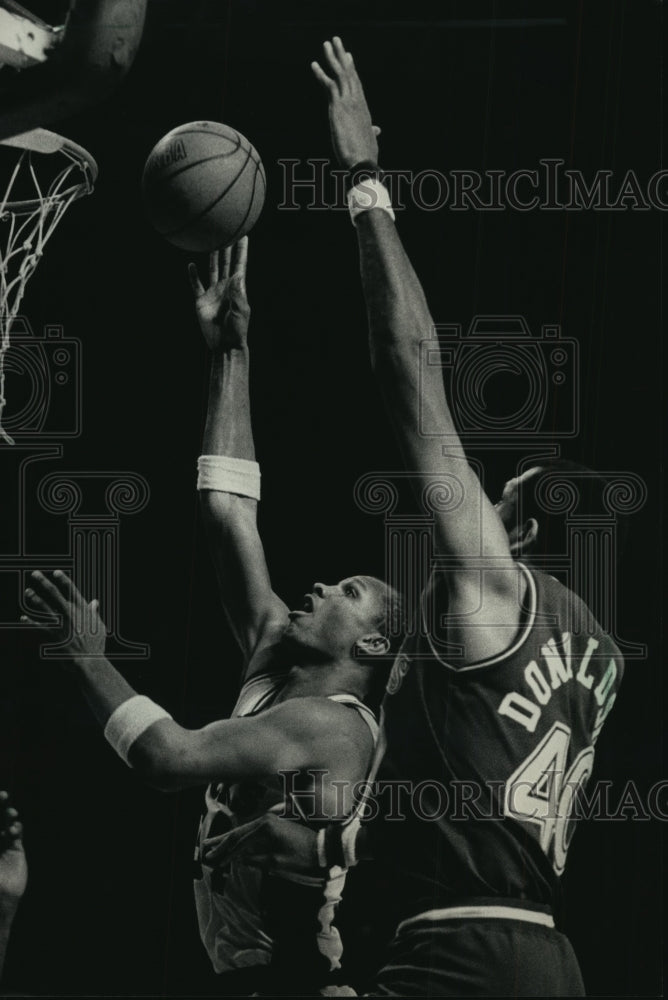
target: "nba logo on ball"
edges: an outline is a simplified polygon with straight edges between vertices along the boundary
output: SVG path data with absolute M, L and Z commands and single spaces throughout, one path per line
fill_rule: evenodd
M 172 130 L 159 141 L 149 155 L 144 169 L 142 185 L 144 204 L 147 217 L 158 233 L 175 246 L 191 252 L 207 252 L 230 245 L 249 232 L 257 220 L 264 204 L 266 185 L 265 171 L 255 147 L 241 134 L 223 123 L 200 121 L 182 125 Z

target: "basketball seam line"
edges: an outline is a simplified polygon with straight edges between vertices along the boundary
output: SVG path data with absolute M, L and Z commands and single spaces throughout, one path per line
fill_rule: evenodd
M 174 229 L 161 232 L 161 235 L 166 238 L 176 235 L 186 230 L 206 215 L 220 200 L 226 196 L 244 171 L 251 157 L 250 150 L 247 150 L 246 160 L 234 178 L 225 190 L 220 193 L 208 206 L 195 216 L 187 220 L 187 222 Z M 256 166 L 256 171 L 254 183 L 260 168 Z M 237 227 L 237 232 L 240 227 Z
M 160 177 L 150 177 L 151 184 L 159 185 L 170 181 L 187 171 L 202 164 L 221 158 L 226 158 L 238 152 L 238 148 L 229 153 L 219 153 L 205 157 L 184 165 L 173 172 L 167 175 Z
M 262 173 L 258 167 L 256 169 L 253 181 L 253 188 L 252 193 L 245 216 L 235 231 L 232 238 L 229 241 L 230 244 L 234 243 L 239 232 L 243 227 L 253 206 L 255 193 L 257 184 L 257 179 L 259 174 L 262 176 L 266 191 L 266 183 L 263 170 Z

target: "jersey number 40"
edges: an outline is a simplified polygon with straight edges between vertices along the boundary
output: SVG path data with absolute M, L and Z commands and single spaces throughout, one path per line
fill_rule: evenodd
M 522 763 L 508 780 L 505 787 L 504 804 L 505 815 L 538 826 L 540 845 L 550 860 L 557 874 L 561 875 L 565 869 L 567 851 L 574 831 L 574 803 L 590 777 L 593 768 L 594 748 L 589 746 L 580 752 L 566 773 L 566 766 L 571 735 L 570 728 L 557 721 L 530 755 Z

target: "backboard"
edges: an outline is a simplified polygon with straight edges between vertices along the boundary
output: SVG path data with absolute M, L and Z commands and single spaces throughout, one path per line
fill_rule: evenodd
M 39 127 L 51 125 L 101 100 L 119 84 L 132 64 L 141 39 L 148 0 L 45 0 L 32 0 L 30 9 L 10 0 L 0 0 L 0 139 Z M 47 13 L 52 20 L 44 20 Z

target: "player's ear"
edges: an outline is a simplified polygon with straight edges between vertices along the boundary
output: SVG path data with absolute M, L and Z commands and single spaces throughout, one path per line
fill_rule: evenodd
M 536 518 L 530 518 L 522 524 L 512 528 L 508 535 L 511 554 L 514 556 L 519 556 L 529 551 L 534 544 L 539 530 L 539 526 Z
M 388 638 L 377 632 L 364 636 L 356 642 L 355 646 L 360 655 L 369 655 L 380 656 L 387 655 L 390 649 L 390 642 Z

